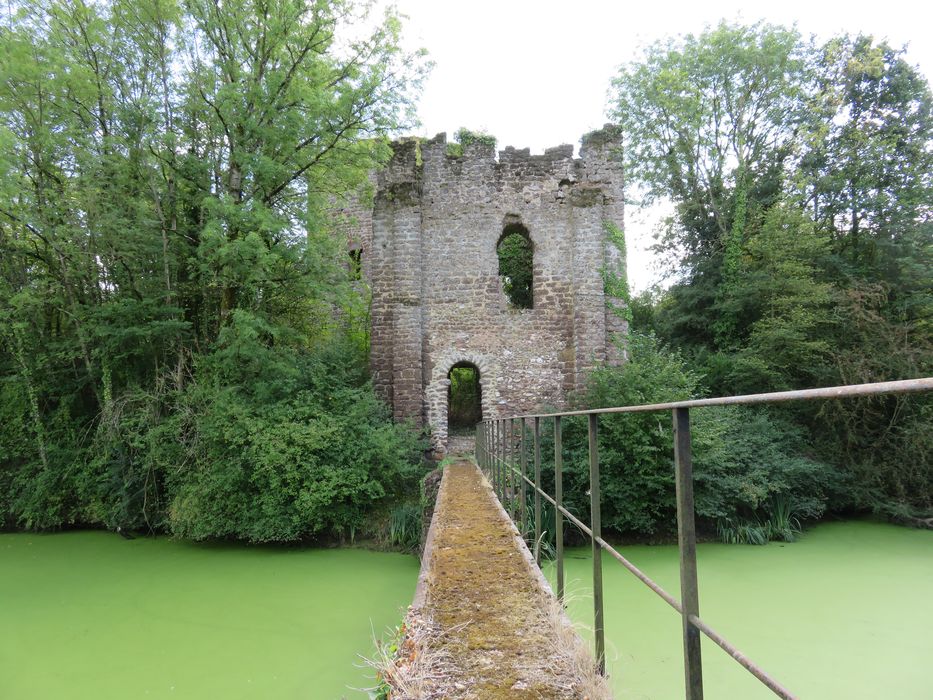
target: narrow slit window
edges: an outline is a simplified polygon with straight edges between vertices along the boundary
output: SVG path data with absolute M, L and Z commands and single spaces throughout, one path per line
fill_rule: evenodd
M 358 281 L 362 279 L 362 263 L 363 249 L 361 248 L 354 248 L 349 250 L 349 272 L 351 280 Z

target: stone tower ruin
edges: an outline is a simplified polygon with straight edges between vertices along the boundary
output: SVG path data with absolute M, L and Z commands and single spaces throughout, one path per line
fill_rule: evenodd
M 483 418 L 527 412 L 542 407 L 565 407 L 569 393 L 582 387 L 587 371 L 602 363 L 615 363 L 622 359 L 614 338 L 625 330 L 619 301 L 607 293 L 606 276 L 624 276 L 624 259 L 607 233 L 623 226 L 623 173 L 619 155 L 621 137 L 618 129 L 610 125 L 583 137 L 579 158 L 574 159 L 572 145 L 558 146 L 536 156 L 510 147 L 496 154 L 494 145 L 476 141 L 464 147 L 461 155 L 450 154 L 444 133 L 430 140 L 409 139 L 393 144 L 393 158 L 376 177 L 373 209 L 358 206 L 343 210 L 350 229 L 351 251 L 371 289 L 371 364 L 375 387 L 391 406 L 395 417 L 429 427 L 434 451 L 444 454 L 448 446 L 448 405 L 451 368 L 468 365 L 478 369 Z M 519 231 L 531 242 L 533 306 L 519 309 L 508 302 L 499 272 L 498 245 L 507 231 Z

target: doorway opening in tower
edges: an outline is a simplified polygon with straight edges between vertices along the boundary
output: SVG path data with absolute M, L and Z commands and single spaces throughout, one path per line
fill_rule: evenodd
M 482 399 L 479 369 L 474 364 L 467 362 L 456 363 L 450 370 L 448 376 L 450 383 L 448 390 L 448 434 L 452 436 L 457 435 L 471 435 L 477 423 L 482 420 Z

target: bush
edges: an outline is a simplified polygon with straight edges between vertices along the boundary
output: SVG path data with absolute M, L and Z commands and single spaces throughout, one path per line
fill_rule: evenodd
M 24 393 L 9 383 L 0 387 L 3 408 L 17 408 L 10 431 L 0 438 L 0 505 L 7 525 L 32 529 L 49 529 L 75 524 L 127 529 L 148 528 L 195 539 L 222 537 L 258 542 L 293 541 L 324 534 L 354 537 L 372 512 L 403 496 L 417 495 L 422 445 L 414 429 L 391 422 L 387 407 L 374 395 L 359 354 L 336 339 L 313 351 L 270 340 L 261 321 L 237 311 L 212 353 L 202 355 L 183 389 L 152 392 L 130 387 L 107 401 L 105 412 L 83 431 L 75 430 L 63 407 L 46 423 L 47 467 L 40 460 L 26 420 Z
M 178 438 L 184 445 L 183 465 L 171 469 L 169 483 L 173 494 L 167 518 L 172 533 L 189 538 L 234 537 L 254 542 L 292 541 L 323 533 L 355 536 L 372 508 L 398 496 L 417 493 L 420 443 L 412 429 L 391 423 L 386 406 L 377 399 L 361 368 L 345 358 L 354 356 L 338 347 L 308 355 L 270 349 L 244 362 L 234 363 L 236 341 L 212 358 L 203 378 L 189 391 L 185 407 L 174 420 Z M 214 380 L 219 373 L 224 383 Z
M 691 416 L 698 527 L 711 535 L 724 524 L 749 524 L 770 519 L 777 503 L 788 509 L 782 522 L 788 523 L 794 518 L 818 518 L 841 488 L 841 479 L 834 469 L 805 455 L 804 433 L 773 411 L 761 408 L 727 407 L 692 410 Z M 666 538 L 676 531 L 672 422 L 669 412 L 602 415 L 599 420 L 599 453 L 601 476 L 603 528 L 617 533 Z M 631 361 L 621 367 L 603 367 L 593 372 L 579 404 L 592 408 L 666 402 L 697 397 L 701 380 L 678 353 L 664 348 L 654 336 L 632 333 L 628 345 Z M 573 417 L 564 421 L 564 482 L 566 507 L 584 518 L 589 514 L 587 420 Z M 548 461 L 553 453 L 553 436 L 546 430 L 542 453 Z M 544 470 L 547 488 L 553 489 L 552 463 Z M 767 531 L 781 537 L 782 527 L 776 526 Z
M 789 533 L 788 524 L 795 518 L 814 520 L 820 518 L 831 503 L 839 502 L 844 486 L 843 476 L 835 467 L 807 456 L 806 432 L 770 408 L 732 406 L 694 410 L 694 461 L 697 515 L 710 527 L 714 522 L 754 523 L 759 520 L 775 525 L 768 530 L 771 539 L 789 539 L 780 533 Z

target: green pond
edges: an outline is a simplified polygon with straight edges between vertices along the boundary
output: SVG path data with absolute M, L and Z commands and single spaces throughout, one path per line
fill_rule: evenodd
M 828 700 L 880 699 L 931 700 L 933 690 L 933 532 L 865 522 L 819 524 L 793 544 L 772 543 L 765 546 L 702 544 L 698 548 L 701 617 L 764 669 L 800 697 Z M 618 563 L 603 554 L 608 670 L 617 700 L 645 699 L 662 700 L 683 697 L 681 617 Z M 705 696 L 714 700 L 751 700 L 776 697 L 709 640 L 702 639 Z M 575 622 L 592 627 L 591 560 L 588 548 L 568 550 L 567 570 L 569 614 Z M 679 578 L 675 546 L 626 546 L 619 551 L 679 599 Z M 553 584 L 553 568 L 547 570 Z
M 215 698 L 308 699 L 365 698 L 358 689 L 374 683 L 360 656 L 372 654 L 372 639 L 398 623 L 413 594 L 419 565 L 414 557 L 355 549 L 313 549 L 191 544 L 164 538 L 128 540 L 99 531 L 48 535 L 0 534 L 0 699 Z M 699 547 L 700 599 L 702 617 L 799 696 L 827 700 L 862 698 L 933 699 L 933 533 L 864 522 L 823 524 L 809 531 L 798 543 L 759 547 L 704 544 Z M 683 698 L 680 622 L 678 615 L 613 560 L 604 556 L 608 666 L 617 700 Z M 703 644 L 706 696 L 715 700 L 751 700 L 774 697 L 714 645 Z M 574 549 L 567 560 L 571 616 L 585 626 L 592 622 L 591 565 L 587 549 Z M 675 547 L 628 546 L 621 551 L 673 594 L 679 590 Z
M 398 624 L 413 595 L 419 567 L 416 557 L 354 549 L 313 549 L 191 544 L 164 538 L 139 538 L 131 541 L 103 532 L 75 532 L 49 535 L 0 534 L 0 698 L 9 700 L 166 698 L 305 699 L 366 698 L 365 692 L 351 690 L 373 685 L 373 674 L 359 657 L 373 654 L 373 637 Z

